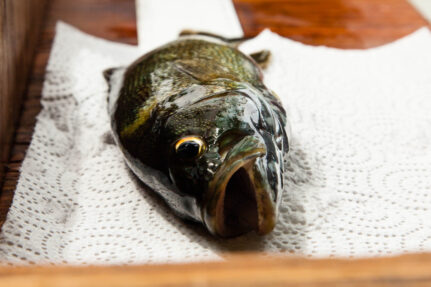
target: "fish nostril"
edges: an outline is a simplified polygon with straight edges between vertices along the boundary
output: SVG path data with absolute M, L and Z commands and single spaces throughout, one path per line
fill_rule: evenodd
M 223 158 L 229 150 L 237 143 L 243 139 L 245 137 L 249 135 L 247 132 L 239 130 L 230 130 L 226 132 L 225 132 L 219 137 L 218 142 L 219 149 L 219 153 Z
M 247 172 L 244 168 L 241 168 L 232 175 L 227 184 L 225 191 L 223 213 L 223 223 L 222 223 L 224 232 L 223 236 L 227 236 L 227 237 L 239 235 L 254 230 L 258 230 L 258 210 L 255 189 L 251 181 Z

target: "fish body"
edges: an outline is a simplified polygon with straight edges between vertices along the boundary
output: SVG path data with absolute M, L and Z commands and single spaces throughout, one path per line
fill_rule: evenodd
M 260 234 L 266 234 L 274 228 L 277 212 L 284 186 L 283 175 L 286 156 L 289 148 L 286 132 L 286 114 L 279 100 L 262 82 L 262 73 L 258 65 L 249 57 L 227 43 L 193 37 L 182 37 L 144 55 L 126 68 L 111 71 L 109 78 L 110 85 L 109 110 L 114 138 L 124 154 L 127 164 L 140 180 L 162 196 L 170 207 L 181 217 L 202 222 L 211 233 L 223 237 L 236 236 L 253 230 Z

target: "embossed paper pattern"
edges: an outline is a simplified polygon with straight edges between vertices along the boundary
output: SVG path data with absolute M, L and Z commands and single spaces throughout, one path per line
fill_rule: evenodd
M 117 147 L 112 142 L 106 107 L 107 85 L 102 76 L 103 69 L 115 66 L 125 66 L 140 55 L 138 48 L 117 44 L 92 37 L 60 23 L 48 65 L 42 98 L 43 108 L 38 118 L 33 139 L 26 156 L 12 206 L 0 237 L 0 261 L 18 264 L 35 263 L 85 263 L 118 264 L 208 260 L 221 258 L 223 252 L 240 250 L 261 251 L 312 256 L 381 256 L 406 252 L 431 251 L 431 118 L 431 37 L 429 31 L 424 29 L 396 42 L 370 50 L 344 50 L 305 46 L 266 31 L 240 48 L 250 52 L 264 48 L 273 51 L 272 61 L 265 73 L 265 81 L 282 99 L 290 119 L 292 131 L 289 167 L 286 177 L 288 185 L 285 191 L 276 229 L 269 236 L 259 237 L 252 234 L 231 240 L 216 239 L 196 225 L 181 221 L 150 191 L 145 189 L 128 170 Z

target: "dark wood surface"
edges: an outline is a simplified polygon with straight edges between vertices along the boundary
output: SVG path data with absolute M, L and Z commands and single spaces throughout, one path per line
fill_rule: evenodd
M 0 0 L 0 182 L 3 177 L 3 172 L 9 156 L 15 126 L 18 118 L 24 92 L 27 85 L 28 76 L 32 65 L 35 48 L 39 38 L 38 36 L 43 22 L 46 0 Z
M 137 44 L 136 23 L 134 0 L 51 0 L 48 6 L 45 24 L 42 32 L 40 36 L 28 87 L 21 109 L 21 114 L 15 134 L 9 160 L 6 167 L 6 171 L 0 196 L 0 226 L 4 221 L 13 198 L 13 193 L 15 189 L 19 175 L 19 170 L 32 136 L 37 116 L 41 109 L 40 100 L 46 64 L 48 60 L 52 42 L 55 34 L 55 25 L 58 20 L 62 20 L 75 26 L 84 31 L 99 37 L 115 41 L 132 44 Z
M 0 286 L 8 287 L 12 286 L 39 287 L 50 286 L 103 287 L 107 286 L 116 287 L 124 286 L 183 287 L 193 286 L 197 287 L 218 286 L 222 287 L 259 286 L 275 287 L 279 286 L 302 287 L 373 287 L 390 286 L 427 287 L 431 286 L 431 255 L 408 255 L 392 258 L 387 258 L 352 260 L 344 260 L 326 259 L 314 260 L 288 257 L 278 258 L 266 258 L 253 254 L 234 256 L 225 262 L 200 263 L 188 264 L 109 267 L 41 267 L 19 268 L 0 268 Z
M 428 24 L 414 8 L 405 0 L 292 0 L 233 0 L 246 36 L 254 36 L 265 28 L 269 28 L 274 32 L 289 38 L 311 45 L 322 45 L 340 48 L 366 48 L 378 46 L 395 40 L 410 33 L 423 26 Z

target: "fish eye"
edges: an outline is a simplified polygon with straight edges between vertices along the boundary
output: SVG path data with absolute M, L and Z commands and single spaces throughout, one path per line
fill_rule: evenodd
M 182 159 L 194 159 L 198 157 L 202 154 L 206 147 L 205 143 L 200 137 L 194 136 L 188 136 L 178 140 L 175 145 L 175 151 L 178 157 Z

